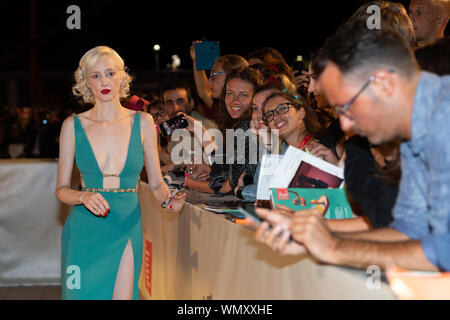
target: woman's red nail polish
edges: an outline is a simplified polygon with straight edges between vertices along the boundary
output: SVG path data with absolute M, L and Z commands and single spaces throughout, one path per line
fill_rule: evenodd
M 108 208 L 107 211 L 108 214 L 110 212 L 110 208 Z
M 170 204 L 169 209 L 172 209 L 174 207 L 171 205 Z

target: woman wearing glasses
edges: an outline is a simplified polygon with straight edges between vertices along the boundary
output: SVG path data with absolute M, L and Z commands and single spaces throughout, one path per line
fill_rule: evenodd
M 325 148 L 317 139 L 321 136 L 322 128 L 318 120 L 317 115 L 307 102 L 303 98 L 298 99 L 287 92 L 283 91 L 278 91 L 269 96 L 263 104 L 263 111 L 264 119 L 271 130 L 277 130 L 280 137 L 285 143 L 283 149 L 285 150 L 287 146 L 293 146 L 310 153 L 327 161 L 332 163 L 336 162 L 331 151 L 325 152 Z

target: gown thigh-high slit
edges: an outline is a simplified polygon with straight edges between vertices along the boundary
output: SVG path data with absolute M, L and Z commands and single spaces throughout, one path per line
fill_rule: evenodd
M 127 157 L 124 168 L 119 175 L 121 186 L 117 189 L 103 189 L 103 174 L 100 169 L 89 141 L 78 117 L 74 114 L 75 140 L 75 158 L 77 166 L 82 176 L 87 191 L 99 192 L 110 205 L 110 213 L 104 218 L 93 214 L 82 205 L 74 206 L 65 222 L 61 239 L 61 286 L 63 299 L 78 299 L 87 300 L 94 299 L 107 300 L 112 299 L 118 271 L 126 245 L 130 240 L 133 256 L 134 277 L 133 282 L 133 299 L 138 299 L 138 283 L 141 267 L 143 246 L 141 212 L 136 189 L 140 173 L 143 167 L 143 151 L 140 130 L 140 114 L 136 113 L 131 132 Z

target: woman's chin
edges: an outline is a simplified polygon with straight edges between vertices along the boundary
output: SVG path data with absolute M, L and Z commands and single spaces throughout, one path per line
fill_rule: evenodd
M 96 96 L 96 101 L 98 101 L 104 103 L 115 101 L 119 99 L 117 95 L 104 95 L 100 96 Z
M 242 116 L 243 112 L 235 112 L 231 111 L 233 112 L 229 112 L 230 117 L 234 119 L 238 119 Z

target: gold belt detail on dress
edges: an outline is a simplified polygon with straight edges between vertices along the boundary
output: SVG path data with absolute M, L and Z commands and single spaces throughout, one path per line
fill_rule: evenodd
M 118 174 L 103 174 L 103 177 L 120 177 L 120 175 Z
M 116 193 L 133 192 L 137 192 L 137 188 L 129 188 L 125 189 L 109 188 L 104 189 L 102 188 L 86 188 L 82 187 L 82 191 L 89 192 L 109 192 Z

